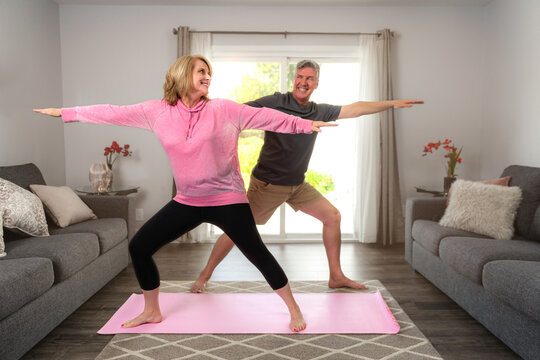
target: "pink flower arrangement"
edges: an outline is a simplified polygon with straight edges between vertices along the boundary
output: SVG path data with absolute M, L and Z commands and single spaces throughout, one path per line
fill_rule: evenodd
M 431 142 L 425 146 L 423 151 L 422 156 L 433 153 L 434 150 L 438 150 L 442 145 L 442 148 L 448 152 L 443 156 L 448 159 L 447 162 L 447 177 L 455 177 L 455 170 L 457 163 L 462 163 L 462 159 L 460 156 L 462 151 L 462 147 L 458 150 L 456 146 L 452 144 L 452 140 L 447 139 L 443 142 L 439 141 L 435 143 Z

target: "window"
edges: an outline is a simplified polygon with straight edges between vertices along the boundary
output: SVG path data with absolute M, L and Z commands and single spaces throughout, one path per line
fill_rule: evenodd
M 315 186 L 340 210 L 342 217 L 341 231 L 343 240 L 352 239 L 353 228 L 352 209 L 352 181 L 354 177 L 348 160 L 354 153 L 354 119 L 339 120 L 339 127 L 323 129 L 323 133 L 318 135 L 306 179 Z M 227 98 L 241 103 L 280 91 L 284 92 L 292 90 L 295 67 L 299 59 L 284 58 L 272 58 L 268 60 L 251 58 L 244 59 L 216 59 L 212 62 L 215 74 L 213 78 L 210 95 L 214 98 Z M 319 87 L 313 94 L 311 100 L 320 103 L 326 103 L 339 105 L 351 103 L 358 100 L 359 66 L 358 62 L 346 62 L 341 59 L 315 59 L 321 66 Z M 289 206 L 284 204 L 274 214 L 267 224 L 258 226 L 260 233 L 265 241 L 281 242 L 321 240 L 322 224 L 317 220 L 301 212 L 296 213 Z M 250 130 L 242 133 L 239 142 L 239 155 L 244 180 L 247 186 L 252 168 L 255 164 L 263 142 L 264 132 Z M 221 233 L 220 229 L 212 226 L 212 231 L 217 238 Z

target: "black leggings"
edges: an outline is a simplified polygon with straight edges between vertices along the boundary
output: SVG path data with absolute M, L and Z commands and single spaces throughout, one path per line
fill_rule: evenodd
M 136 275 L 142 290 L 154 290 L 160 285 L 159 274 L 152 256 L 158 249 L 196 227 L 203 222 L 214 224 L 223 230 L 232 240 L 240 250 L 259 270 L 273 289 L 280 289 L 288 283 L 288 279 L 280 266 L 261 240 L 249 204 L 245 203 L 219 206 L 199 207 L 185 205 L 172 200 L 141 227 L 129 244 L 129 249 Z

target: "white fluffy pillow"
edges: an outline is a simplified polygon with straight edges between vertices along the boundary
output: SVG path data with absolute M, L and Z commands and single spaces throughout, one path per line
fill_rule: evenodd
M 444 214 L 439 223 L 440 225 L 464 230 L 490 236 L 497 239 L 511 239 L 514 232 L 513 222 L 522 197 L 521 190 L 519 187 L 506 187 L 463 180 L 456 180 L 452 186 L 452 196 Z
M 0 257 L 6 256 L 3 235 L 3 227 L 19 230 L 31 236 L 49 236 L 48 228 L 44 211 L 43 206 L 39 198 L 30 192 L 7 180 L 0 178 Z
M 39 197 L 45 206 L 46 211 L 55 223 L 57 225 L 62 228 L 77 223 L 92 219 L 96 219 L 97 217 L 89 207 L 76 195 L 72 189 L 66 186 L 62 186 L 58 187 L 54 186 L 36 185 L 30 185 L 30 189 Z

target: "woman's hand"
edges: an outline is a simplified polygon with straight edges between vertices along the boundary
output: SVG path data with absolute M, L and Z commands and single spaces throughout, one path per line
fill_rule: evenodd
M 339 125 L 335 123 L 331 123 L 320 121 L 313 121 L 312 124 L 312 132 L 319 132 L 323 131 L 319 128 L 324 127 L 332 127 L 337 126 Z
M 32 111 L 39 113 L 52 116 L 55 117 L 60 117 L 61 115 L 61 109 L 59 108 L 47 108 L 43 109 L 35 109 Z

